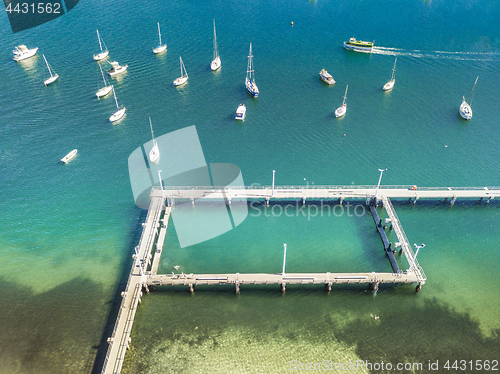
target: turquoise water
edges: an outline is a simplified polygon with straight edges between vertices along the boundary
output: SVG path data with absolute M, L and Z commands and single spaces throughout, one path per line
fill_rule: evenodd
M 290 1 L 286 2 L 154 1 L 143 4 L 122 0 L 81 2 L 69 14 L 34 29 L 11 34 L 6 15 L 1 16 L 0 113 L 1 221 L 0 230 L 0 373 L 91 373 L 117 287 L 126 280 L 132 252 L 140 236 L 144 212 L 135 207 L 129 180 L 127 159 L 131 152 L 150 139 L 148 116 L 152 118 L 156 137 L 195 124 L 207 162 L 239 165 L 245 184 L 270 185 L 274 168 L 278 185 L 321 184 L 376 184 L 380 168 L 387 168 L 382 183 L 427 186 L 499 186 L 498 68 L 500 61 L 499 3 L 433 2 Z M 200 288 L 193 296 L 184 289 L 159 289 L 143 298 L 132 333 L 132 342 L 123 373 L 210 372 L 284 372 L 290 370 L 290 361 L 307 362 L 365 360 L 372 362 L 414 362 L 498 359 L 500 324 L 497 317 L 500 304 L 498 288 L 500 230 L 498 203 L 489 205 L 459 201 L 455 206 L 420 202 L 416 205 L 394 204 L 411 243 L 426 243 L 418 258 L 429 279 L 418 295 L 412 286 L 382 287 L 376 297 L 365 287 L 336 287 L 328 294 L 320 287 L 289 287 L 284 295 L 275 287 L 244 287 L 237 297 L 232 288 Z M 220 237 L 188 248 L 180 248 L 171 221 L 159 270 L 169 272 L 177 264 L 183 272 L 281 271 L 283 243 L 288 243 L 287 271 L 390 271 L 371 217 L 266 217 L 263 205 L 235 229 Z M 130 65 L 126 74 L 113 80 L 119 101 L 127 107 L 126 117 L 115 126 L 106 122 L 115 107 L 113 98 L 95 99 L 100 72 L 91 55 L 99 49 L 95 31 L 98 27 L 113 60 Z M 261 96 L 254 100 L 245 92 L 244 81 L 249 43 L 253 46 L 255 73 Z M 352 36 L 374 41 L 377 48 L 372 55 L 344 51 L 341 42 Z M 20 44 L 40 47 L 38 57 L 22 63 L 12 62 L 10 49 Z M 471 122 L 462 121 L 457 112 L 463 96 L 467 97 L 478 74 Z M 211 73 L 213 19 L 215 18 L 222 65 L 220 72 Z M 47 74 L 41 52 L 61 78 L 48 89 L 42 83 Z M 178 76 L 180 55 L 190 76 L 187 85 L 176 89 L 171 83 Z M 150 51 L 156 45 L 158 21 L 169 50 L 159 57 Z M 381 91 L 388 79 L 397 56 L 396 85 L 389 94 Z M 334 119 L 348 83 L 347 113 L 344 119 Z M 322 84 L 317 74 L 325 67 L 337 82 L 333 87 Z M 240 102 L 248 106 L 244 123 L 234 123 L 234 112 Z M 79 155 L 66 166 L 57 162 L 74 147 Z

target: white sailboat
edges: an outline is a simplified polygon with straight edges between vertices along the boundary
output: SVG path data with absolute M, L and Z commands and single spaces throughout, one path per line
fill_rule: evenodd
M 472 101 L 473 94 L 476 83 L 477 83 L 478 77 L 477 77 L 473 87 L 469 96 L 469 101 L 468 103 L 463 96 L 463 101 L 459 109 L 459 112 L 462 117 L 466 120 L 470 120 L 472 117 L 472 110 L 470 105 Z
M 345 115 L 346 113 L 346 105 L 345 100 L 346 102 L 346 96 L 348 88 L 348 86 L 347 84 L 345 94 L 343 99 L 343 103 L 341 107 L 337 108 L 335 111 L 335 115 L 337 118 Z
M 113 85 L 112 88 L 116 105 L 117 109 L 109 118 L 110 123 L 111 122 L 115 122 L 122 118 L 124 115 L 126 111 L 126 108 L 123 106 L 119 107 L 114 87 Z
M 56 81 L 59 77 L 59 75 L 58 74 L 54 72 L 54 75 L 44 55 L 42 55 L 44 59 L 49 72 L 51 76 L 52 77 L 48 78 L 45 80 L 44 81 L 45 86 L 49 85 Z
M 159 54 L 167 50 L 167 44 L 162 44 L 161 34 L 159 22 L 158 23 L 158 28 L 159 40 L 159 44 L 157 47 L 153 48 L 153 52 L 156 54 Z
M 149 153 L 149 160 L 154 163 L 157 163 L 160 157 L 160 154 L 158 146 L 156 140 L 155 140 L 150 117 L 149 118 L 150 126 L 151 130 L 153 145 L 153 146 Z
M 215 20 L 213 20 L 214 26 L 214 51 L 213 53 L 214 57 L 212 62 L 211 63 L 211 70 L 214 71 L 215 71 L 221 67 L 221 61 L 220 57 L 218 53 L 218 49 L 217 44 L 216 35 Z
M 188 75 L 185 67 L 181 57 L 180 58 L 180 63 L 181 77 L 178 78 L 173 81 L 173 85 L 175 86 L 179 86 L 187 82 L 188 78 Z
M 13 59 L 16 61 L 20 61 L 29 58 L 33 56 L 37 53 L 38 49 L 38 47 L 32 49 L 28 49 L 25 45 L 18 45 L 20 46 L 16 46 L 14 50 L 12 51 L 14 55 Z
M 394 87 L 395 81 L 395 71 L 397 59 L 396 57 L 395 60 L 394 66 L 392 72 L 391 80 L 384 85 L 383 88 L 384 91 L 388 91 L 392 89 Z
M 253 64 L 252 45 L 250 42 L 250 48 L 248 58 L 247 73 L 245 81 L 246 88 L 249 94 L 254 97 L 258 97 L 259 93 L 259 90 L 255 82 Z
M 106 47 L 103 40 L 101 40 L 101 38 L 98 30 L 97 29 L 97 33 L 100 49 L 100 53 L 93 55 L 93 59 L 96 61 L 97 61 L 101 60 L 105 58 L 109 55 L 109 52 Z M 104 44 L 104 48 L 103 50 L 102 44 Z
M 104 87 L 100 88 L 96 93 L 96 96 L 99 98 L 105 96 L 111 92 L 113 88 L 113 85 L 108 85 L 108 84 L 105 78 L 101 67 L 99 63 L 99 66 L 101 73 L 102 78 L 104 83 Z

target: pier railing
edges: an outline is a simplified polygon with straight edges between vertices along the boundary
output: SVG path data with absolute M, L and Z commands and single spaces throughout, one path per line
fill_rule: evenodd
M 381 185 L 378 190 L 390 189 L 424 191 L 488 191 L 500 191 L 500 186 L 464 187 L 420 187 L 413 185 Z M 350 190 L 357 189 L 361 190 L 372 189 L 376 189 L 377 185 L 309 185 L 291 185 L 275 186 L 274 190 L 300 189 L 345 190 Z M 248 186 L 164 186 L 163 189 L 167 191 L 170 190 L 212 190 L 214 191 L 236 189 L 255 190 L 261 190 L 272 189 L 272 186 L 253 185 Z M 152 188 L 155 189 L 161 189 L 157 186 Z
M 426 277 L 421 266 L 420 266 L 410 245 L 406 235 L 395 210 L 389 198 L 383 195 L 382 200 L 385 208 L 391 219 L 391 222 L 398 239 L 404 252 L 410 267 L 407 271 L 414 271 L 420 283 L 423 284 L 425 283 Z

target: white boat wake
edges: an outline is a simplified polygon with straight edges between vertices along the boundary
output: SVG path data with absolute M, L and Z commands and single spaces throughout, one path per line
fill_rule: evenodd
M 400 48 L 384 47 L 376 46 L 378 47 L 373 47 L 372 52 L 374 54 L 409 57 L 420 58 L 450 59 L 455 60 L 484 61 L 495 61 L 500 60 L 500 52 L 463 52 L 441 51 L 408 50 Z

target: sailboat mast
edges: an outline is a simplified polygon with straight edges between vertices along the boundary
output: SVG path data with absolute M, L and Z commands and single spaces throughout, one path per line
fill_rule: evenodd
M 346 89 L 343 101 L 343 106 L 345 104 L 346 96 L 348 88 L 348 84 L 346 87 Z
M 159 43 L 160 47 L 162 44 L 161 37 L 160 26 L 158 21 L 158 25 L 159 39 Z
M 248 77 L 252 82 L 253 78 L 253 63 L 252 58 L 253 60 L 252 49 L 252 43 L 250 43 L 250 46 L 248 60 L 248 64 L 247 71 Z
M 469 97 L 469 103 L 467 104 L 471 105 L 473 95 L 475 86 L 477 83 L 477 79 L 478 81 L 479 76 L 478 76 L 475 81 L 474 85 L 471 91 L 471 93 Z
M 101 52 L 103 51 L 100 37 L 98 30 L 97 29 L 97 34 L 100 47 Z
M 397 59 L 397 57 L 396 57 L 393 69 L 391 80 L 394 80 L 395 71 Z
M 47 67 L 52 78 L 52 76 L 53 76 L 49 65 L 44 55 L 43 56 L 43 57 L 45 61 Z
M 119 104 L 118 106 L 117 98 L 115 93 L 114 86 L 113 87 L 113 93 L 115 101 L 117 108 L 118 110 L 119 108 Z
M 181 56 L 180 59 L 180 65 L 181 77 L 185 76 L 183 74 L 183 70 L 182 68 L 183 64 Z
M 149 119 L 151 131 L 153 143 L 155 146 L 156 142 L 154 136 L 152 125 L 151 119 L 149 116 Z
M 101 65 L 99 64 L 100 69 L 103 80 L 104 86 L 106 86 L 106 81 L 104 77 Z
M 216 35 L 215 20 L 213 20 L 214 32 L 214 60 L 217 56 L 218 54 L 217 46 Z

